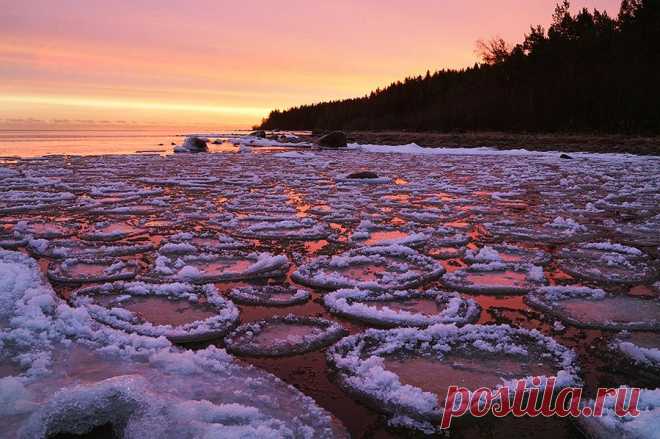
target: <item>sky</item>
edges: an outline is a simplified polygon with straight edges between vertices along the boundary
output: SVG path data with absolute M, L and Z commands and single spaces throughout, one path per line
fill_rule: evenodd
M 520 42 L 533 23 L 548 26 L 556 0 L 231 0 L 0 0 L 0 129 L 25 128 L 112 127 L 182 127 L 247 128 L 259 122 L 270 110 L 326 100 L 360 96 L 404 77 L 441 69 L 466 67 L 476 63 L 475 41 L 499 35 L 511 43 Z M 615 15 L 621 0 L 573 0 L 573 10 L 582 7 L 604 9 Z

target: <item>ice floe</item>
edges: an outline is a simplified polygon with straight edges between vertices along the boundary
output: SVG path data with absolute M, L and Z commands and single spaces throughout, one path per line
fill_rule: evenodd
M 12 214 L 37 211 L 64 206 L 77 197 L 73 194 L 68 192 L 50 192 L 28 191 L 6 190 L 0 193 L 0 214 Z
M 443 283 L 449 287 L 459 291 L 477 294 L 524 294 L 535 288 L 546 283 L 542 267 L 529 264 L 494 262 L 471 264 L 466 268 L 447 273 L 443 277 Z
M 244 220 L 227 225 L 231 228 L 235 223 L 237 228 L 231 231 L 232 233 L 243 238 L 264 239 L 303 240 L 316 240 L 325 238 L 329 235 L 330 230 L 326 224 L 315 220 L 312 218 L 299 218 L 270 221 L 255 221 L 247 224 L 243 224 Z
M 660 416 L 660 389 L 641 389 L 637 406 L 640 412 L 639 416 L 626 415 L 622 417 L 617 415 L 615 409 L 617 397 L 612 395 L 605 398 L 603 406 L 603 415 L 598 417 L 594 416 L 589 417 L 579 416 L 578 421 L 579 428 L 586 432 L 590 438 L 599 439 L 621 438 L 630 439 L 652 439 L 658 437 L 658 416 Z M 585 401 L 588 406 L 593 407 L 595 402 L 593 400 Z M 620 390 L 629 392 L 630 388 L 620 388 Z
M 414 290 L 408 291 L 376 292 L 370 290 L 348 289 L 343 289 L 328 294 L 323 297 L 324 304 L 332 313 L 366 322 L 374 325 L 386 327 L 407 326 L 427 326 L 440 323 L 454 323 L 460 325 L 476 321 L 479 317 L 481 310 L 480 306 L 472 299 L 464 299 L 459 294 L 434 290 L 418 291 Z
M 216 253 L 228 250 L 235 250 L 244 249 L 248 247 L 247 243 L 223 234 L 211 232 L 194 233 L 188 232 L 182 232 L 171 236 L 161 242 L 158 252 L 165 255 L 181 255 L 203 253 Z
M 660 331 L 660 300 L 654 299 L 645 299 L 629 296 L 608 294 L 601 289 L 575 286 L 554 286 L 540 288 L 528 294 L 525 298 L 528 304 L 558 318 L 567 324 L 579 327 L 596 328 L 612 330 L 643 330 Z
M 27 243 L 27 239 L 21 235 L 15 232 L 8 232 L 0 229 L 0 248 L 9 249 L 15 249 L 19 247 L 25 246 Z
M 459 328 L 453 325 L 435 325 L 423 330 L 415 328 L 380 330 L 371 329 L 359 334 L 344 338 L 327 351 L 327 361 L 337 372 L 340 385 L 349 393 L 395 418 L 403 416 L 414 419 L 418 428 L 434 430 L 433 424 L 440 420 L 446 392 L 450 384 L 461 385 L 471 389 L 481 387 L 496 388 L 517 379 L 526 379 L 531 386 L 533 376 L 541 377 L 540 383 L 551 377 L 556 377 L 558 388 L 581 383 L 574 352 L 535 330 L 515 329 L 506 325 L 492 326 L 469 325 Z
M 276 316 L 268 319 L 241 325 L 225 337 L 225 343 L 229 352 L 239 355 L 250 356 L 267 356 L 272 357 L 301 354 L 315 350 L 321 349 L 335 342 L 348 333 L 338 323 L 324 319 L 305 316 L 290 315 L 284 316 Z
M 610 342 L 609 346 L 614 350 L 621 353 L 633 362 L 637 364 L 660 369 L 660 334 L 647 332 L 636 332 L 622 331 L 615 339 Z
M 550 261 L 551 256 L 542 250 L 532 249 L 505 244 L 485 246 L 477 250 L 467 250 L 464 257 L 466 261 L 473 263 L 489 263 L 493 262 L 514 263 L 520 263 L 536 265 L 545 265 Z
M 80 238 L 84 240 L 93 241 L 102 241 L 111 242 L 125 239 L 145 233 L 145 230 L 131 225 L 124 222 L 103 221 L 95 223 L 81 234 Z
M 68 258 L 63 260 L 53 262 L 49 264 L 48 273 L 48 278 L 55 282 L 68 283 L 107 282 L 133 279 L 137 274 L 139 267 L 135 261 L 128 261 L 116 258 Z
M 289 265 L 289 261 L 285 255 L 274 256 L 267 252 L 259 253 L 250 253 L 238 251 L 227 251 L 220 253 L 210 253 L 175 255 L 171 256 L 159 255 L 156 259 L 152 270 L 143 277 L 147 279 L 157 281 L 181 281 L 197 283 L 208 283 L 224 281 L 280 277 L 285 275 Z
M 653 279 L 656 275 L 656 271 L 649 261 L 647 256 L 637 248 L 609 242 L 594 242 L 563 248 L 559 255 L 559 266 L 566 272 L 577 277 L 591 280 L 615 283 L 642 283 Z
M 512 224 L 506 221 L 487 223 L 485 225 L 489 232 L 500 237 L 508 239 L 515 239 L 527 241 L 538 241 L 546 243 L 563 243 L 581 241 L 589 238 L 594 234 L 587 227 L 570 218 L 566 218 L 561 216 L 557 216 L 551 221 L 542 224 L 528 225 L 522 225 Z
M 299 267 L 292 275 L 293 280 L 302 284 L 324 289 L 357 288 L 377 289 L 386 288 L 402 289 L 416 287 L 439 277 L 444 273 L 444 268 L 432 259 L 419 253 L 411 248 L 399 245 L 379 246 L 361 247 L 340 255 L 330 257 L 322 256 L 305 265 Z
M 78 225 L 74 223 L 70 222 L 26 221 L 20 221 L 15 224 L 13 231 L 23 236 L 39 239 L 49 239 L 66 238 L 75 235 L 77 231 Z
M 85 307 L 93 318 L 115 328 L 153 337 L 164 336 L 175 342 L 197 341 L 221 337 L 238 322 L 238 310 L 232 302 L 222 297 L 212 285 L 194 286 L 182 283 L 160 284 L 149 284 L 141 282 L 116 282 L 98 286 L 88 287 L 77 290 L 72 294 L 71 301 L 74 305 Z
M 236 303 L 247 305 L 262 306 L 287 306 L 299 304 L 306 302 L 311 296 L 309 292 L 305 290 L 289 287 L 270 285 L 258 287 L 256 286 L 237 288 L 232 289 L 229 293 L 229 297 Z
M 28 250 L 34 254 L 41 257 L 47 257 L 59 259 L 72 258 L 97 258 L 113 256 L 122 256 L 138 254 L 148 252 L 154 250 L 154 245 L 147 242 L 143 243 L 127 244 L 120 243 L 103 245 L 95 245 L 75 240 L 60 240 L 30 239 L 28 242 Z

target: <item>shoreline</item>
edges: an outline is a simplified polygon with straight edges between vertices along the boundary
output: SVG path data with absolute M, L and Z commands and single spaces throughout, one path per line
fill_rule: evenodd
M 346 131 L 349 143 L 392 145 L 403 145 L 413 143 L 423 147 L 432 148 L 458 148 L 489 147 L 499 149 L 524 149 L 532 151 L 585 152 L 594 153 L 622 153 L 655 156 L 660 155 L 660 136 L 656 136 L 585 134 L 547 134 L 488 132 L 449 133 L 425 132 L 388 131 Z M 311 140 L 318 139 L 317 135 L 301 136 Z

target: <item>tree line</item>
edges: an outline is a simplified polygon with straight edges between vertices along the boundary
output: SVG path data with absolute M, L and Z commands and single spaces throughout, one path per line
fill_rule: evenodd
M 500 38 L 477 42 L 482 61 L 464 70 L 446 69 L 398 81 L 382 89 L 378 89 L 363 97 L 305 105 L 282 111 L 275 110 L 260 124 L 261 129 L 306 129 L 458 131 L 601 132 L 632 133 L 660 133 L 660 0 L 623 0 L 618 15 L 613 18 L 604 11 L 583 9 L 573 14 L 568 0 L 556 5 L 551 24 L 547 30 L 540 26 L 532 26 L 522 42 L 511 47 Z

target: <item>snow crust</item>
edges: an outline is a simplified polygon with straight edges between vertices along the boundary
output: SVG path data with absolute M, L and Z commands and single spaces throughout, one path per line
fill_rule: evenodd
M 602 417 L 580 417 L 578 420 L 579 425 L 593 437 L 598 439 L 602 439 L 618 437 L 629 439 L 652 439 L 658 437 L 658 425 L 657 420 L 660 415 L 660 389 L 642 389 L 639 400 L 638 406 L 640 410 L 640 415 L 636 417 L 628 416 L 622 417 L 616 416 L 614 409 L 616 399 L 612 397 L 605 398 L 604 408 Z M 589 404 L 593 407 L 594 401 L 592 400 L 584 403 Z

